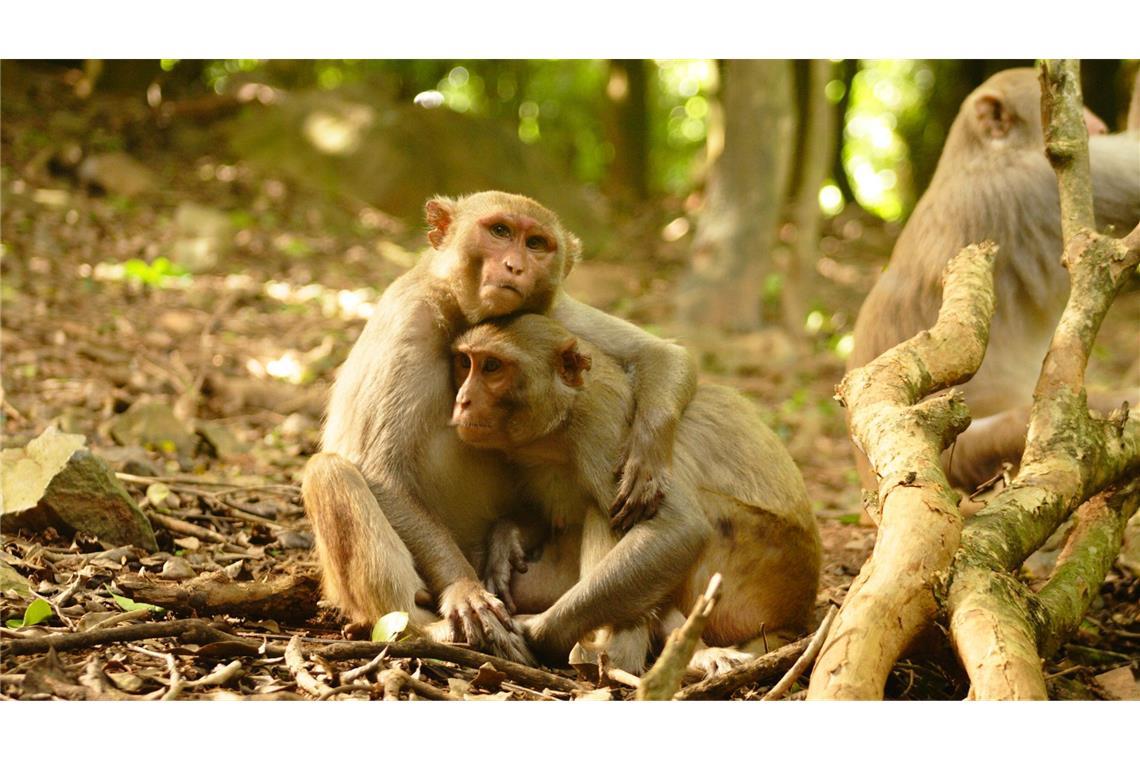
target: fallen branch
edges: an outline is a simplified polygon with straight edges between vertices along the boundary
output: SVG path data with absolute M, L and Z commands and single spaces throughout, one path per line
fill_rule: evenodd
M 675 700 L 706 700 L 726 698 L 738 689 L 746 686 L 761 685 L 775 681 L 791 667 L 810 645 L 811 639 L 806 637 L 757 658 L 744 663 L 726 672 L 684 688 L 675 695 Z
M 1070 296 L 1055 332 L 1038 379 L 1021 468 L 1011 485 L 981 510 L 964 532 L 947 595 L 951 640 L 971 680 L 971 696 L 982 699 L 1045 699 L 1047 695 L 1041 664 L 1041 640 L 1048 637 L 1037 599 L 1011 574 L 1082 503 L 1114 483 L 1140 474 L 1140 422 L 1091 418 L 1084 393 L 1084 375 L 1092 345 L 1107 308 L 1140 262 L 1140 252 L 1134 244 L 1140 235 L 1135 229 L 1124 242 L 1095 233 L 1087 150 L 1087 136 L 1079 90 L 1079 68 L 1075 60 L 1041 64 L 1046 152 L 1058 176 L 1064 246 L 1062 260 L 1071 278 Z M 1103 574 L 1081 579 L 1090 586 L 1098 586 Z
M 670 634 L 662 652 L 650 670 L 639 681 L 636 695 L 638 700 L 671 700 L 679 689 L 693 654 L 700 642 L 700 637 L 720 595 L 721 587 L 721 573 L 714 573 L 705 592 L 696 601 L 688 617 L 681 627 Z
M 284 657 L 286 663 L 298 686 L 301 690 L 319 698 L 326 696 L 333 688 L 319 681 L 308 671 L 299 636 L 293 636 L 285 648 Z
M 134 600 L 156 605 L 183 613 L 204 616 L 226 614 L 254 618 L 299 622 L 307 620 L 317 612 L 319 597 L 319 580 L 315 575 L 297 574 L 264 581 L 236 582 L 223 582 L 206 577 L 180 583 L 146 581 L 137 576 L 120 579 L 116 584 Z
M 812 638 L 808 647 L 796 661 L 791 669 L 767 693 L 762 696 L 761 701 L 773 701 L 781 698 L 807 669 L 812 663 L 820 650 L 838 610 L 836 606 L 830 606 L 826 615 Z
M 148 509 L 147 516 L 151 521 L 175 533 L 194 537 L 207 542 L 224 544 L 229 542 L 229 538 L 215 531 L 195 525 L 186 521 Z
M 996 246 L 990 243 L 963 248 L 947 265 L 943 285 L 943 301 L 936 324 L 847 375 L 836 391 L 841 403 L 848 408 L 852 434 L 878 475 L 882 515 L 875 547 L 847 595 L 819 655 L 808 689 L 808 699 L 881 699 L 891 666 L 936 613 L 935 586 L 950 564 L 960 540 L 962 521 L 956 497 L 941 466 L 941 452 L 969 425 L 969 416 L 959 391 L 921 400 L 931 393 L 966 380 L 978 369 L 985 351 L 995 301 L 992 275 Z
M 54 649 L 58 651 L 72 651 L 110 643 L 117 643 L 157 638 L 172 637 L 191 639 L 204 643 L 233 640 L 238 638 L 220 630 L 205 621 L 195 619 L 128 625 L 110 629 L 101 629 L 75 633 L 54 634 L 35 638 L 4 640 L 0 648 L 0 653 L 6 657 L 42 653 Z
M 540 689 L 546 688 L 569 693 L 589 691 L 588 685 L 545 671 L 481 652 L 423 639 L 413 639 L 408 641 L 386 642 L 340 642 L 315 650 L 313 654 L 318 654 L 328 660 L 363 659 L 371 658 L 387 649 L 390 658 L 424 658 L 441 660 L 478 669 L 483 663 L 489 663 L 514 681 Z

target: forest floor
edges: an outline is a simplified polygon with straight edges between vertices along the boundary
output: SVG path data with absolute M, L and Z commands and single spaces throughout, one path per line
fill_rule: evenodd
M 3 446 L 22 447 L 51 427 L 82 436 L 90 450 L 113 468 L 154 525 L 158 551 L 107 546 L 90 534 L 5 520 L 0 575 L 3 657 L 0 663 L 0 697 L 5 699 L 310 698 L 354 699 L 397 692 L 422 698 L 565 699 L 571 695 L 538 681 L 427 657 L 388 657 L 370 675 L 346 674 L 376 653 L 341 661 L 320 647 L 344 639 L 334 613 L 318 605 L 311 530 L 301 508 L 297 483 L 303 464 L 317 449 L 325 393 L 379 292 L 414 261 L 422 233 L 369 208 L 354 208 L 246 164 L 227 152 L 223 119 L 156 125 L 148 111 L 97 95 L 80 105 L 63 82 L 47 78 L 21 90 L 5 86 L 0 139 L 2 162 Z M 825 561 L 818 608 L 841 599 L 874 544 L 874 529 L 858 525 L 860 497 L 840 409 L 831 397 L 844 365 L 835 348 L 890 250 L 897 229 L 849 210 L 828 223 L 815 293 L 820 317 L 810 338 L 794 338 L 775 328 L 739 337 L 692 331 L 670 323 L 667 303 L 684 266 L 683 245 L 663 243 L 658 227 L 634 229 L 623 248 L 638 254 L 587 259 L 570 277 L 568 290 L 596 306 L 680 340 L 698 355 L 704 381 L 733 385 L 755 400 L 803 470 L 823 534 Z M 1140 582 L 1135 555 L 1113 568 L 1078 635 L 1046 666 L 1052 696 L 1059 698 L 1119 698 L 1135 692 L 1134 672 L 1140 665 Z M 951 658 L 925 655 L 897 665 L 886 689 L 891 698 L 963 698 L 966 683 Z M 1098 356 L 1093 379 L 1132 373 L 1140 296 L 1124 296 L 1106 330 Z M 92 154 L 117 154 L 127 148 L 146 170 L 84 162 Z M 49 653 L 12 649 L 47 635 L 71 636 Z M 251 614 L 253 589 L 273 586 L 263 620 Z M 49 616 L 34 625 L 23 617 L 36 597 L 49 602 Z M 592 698 L 629 699 L 631 689 L 610 683 Z M 218 636 L 178 622 L 197 617 L 233 636 Z M 303 649 L 301 668 L 281 648 L 296 635 Z M 163 265 L 159 256 L 197 264 L 193 275 Z M 735 697 L 752 698 L 763 690 L 746 686 Z M 1047 555 L 1026 573 L 1048 572 Z

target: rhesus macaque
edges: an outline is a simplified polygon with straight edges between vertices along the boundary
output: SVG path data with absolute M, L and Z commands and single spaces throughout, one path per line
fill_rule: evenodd
M 437 610 L 443 619 L 430 633 L 523 660 L 527 657 L 505 607 L 479 582 L 485 536 L 496 518 L 518 506 L 515 477 L 499 458 L 462 445 L 448 426 L 453 398 L 450 345 L 465 328 L 489 318 L 525 311 L 549 313 L 594 342 L 635 376 L 633 424 L 614 472 L 622 467 L 620 485 L 607 505 L 616 521 L 636 521 L 654 512 L 670 474 L 674 428 L 695 387 L 695 366 L 685 350 L 573 299 L 560 286 L 579 254 L 581 245 L 553 212 L 525 196 L 485 191 L 455 200 L 439 197 L 426 203 L 430 248 L 416 265 L 387 288 L 336 378 L 328 408 L 321 452 L 310 460 L 303 476 L 303 499 L 314 530 L 326 597 L 353 623 L 369 625 L 388 611 L 405 610 L 427 623 L 432 614 L 416 608 L 417 598 Z
M 976 376 L 960 386 L 975 422 L 958 440 L 949 458 L 951 483 L 970 489 L 993 474 L 1003 461 L 1020 460 L 1031 397 L 1045 354 L 1068 295 L 1069 277 L 1060 262 L 1062 248 L 1057 179 L 1044 153 L 1039 81 L 1033 69 L 1010 69 L 994 75 L 967 97 L 952 125 L 935 174 L 898 239 L 888 265 L 864 301 L 854 327 L 854 347 L 847 369 L 861 366 L 934 323 L 941 301 L 941 279 L 945 263 L 964 246 L 989 239 L 1000 245 L 994 270 L 996 303 L 987 352 Z M 1104 134 L 1104 123 L 1086 110 L 1097 222 L 1125 234 L 1140 218 L 1140 133 Z M 855 452 L 864 486 L 874 490 L 874 477 L 864 456 Z M 1096 407 L 1109 408 L 1128 397 L 1128 393 L 1091 399 Z
M 704 632 L 704 642 L 717 648 L 750 641 L 765 631 L 772 636 L 804 629 L 813 608 L 820 572 L 820 539 L 801 475 L 785 449 L 749 402 L 726 386 L 700 385 L 675 431 L 673 475 L 655 517 L 638 523 L 619 538 L 608 522 L 605 509 L 617 491 L 613 477 L 636 405 L 629 377 L 616 362 L 557 322 L 541 315 L 525 315 L 475 326 L 455 342 L 455 375 L 459 385 L 452 420 L 460 439 L 477 449 L 500 451 L 521 470 L 523 489 L 555 528 L 555 542 L 580 531 L 581 579 L 552 603 L 527 572 L 510 585 L 520 612 L 538 612 L 522 624 L 532 651 L 549 660 L 563 660 L 580 637 L 603 625 L 631 635 L 634 647 L 614 660 L 635 673 L 643 665 L 649 640 L 644 623 L 650 614 L 671 608 L 688 611 L 715 571 L 723 573 L 725 591 Z M 516 565 L 522 548 L 510 540 L 510 564 Z

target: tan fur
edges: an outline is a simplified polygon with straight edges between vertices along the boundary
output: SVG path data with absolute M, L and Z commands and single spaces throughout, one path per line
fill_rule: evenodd
M 890 348 L 933 325 L 941 302 L 941 275 L 948 260 L 966 245 L 989 239 L 1000 245 L 994 271 L 996 306 L 986 356 L 974 377 L 961 386 L 975 420 L 1029 404 L 1044 355 L 1068 294 L 1068 276 L 1060 264 L 1061 242 L 1057 181 L 1044 153 L 1040 107 L 1040 89 L 1033 69 L 1013 69 L 998 73 L 968 96 L 950 130 L 937 170 L 897 241 L 891 260 L 862 305 L 854 329 L 855 346 L 847 368 L 861 367 Z M 1136 133 L 1090 137 L 1089 145 L 1098 223 L 1127 232 L 1140 217 L 1140 140 Z M 979 116 L 995 105 L 1009 132 L 995 135 L 992 123 Z M 956 473 L 975 473 L 979 468 L 964 451 L 955 454 Z M 1024 437 L 1001 436 L 1012 449 L 1001 452 L 1000 457 L 1019 459 Z M 856 452 L 864 487 L 874 489 L 874 477 L 862 455 Z M 975 481 L 954 481 L 969 488 Z
M 580 244 L 554 213 L 529 198 L 490 191 L 457 199 L 437 198 L 427 204 L 432 246 L 415 266 L 389 286 L 337 376 L 328 406 L 322 448 L 330 457 L 319 457 L 306 471 L 303 489 L 329 597 L 353 622 L 371 624 L 379 613 L 408 608 L 408 589 L 415 585 L 430 590 L 441 615 L 452 623 L 450 638 L 467 638 L 473 645 L 494 648 L 507 632 L 497 620 L 508 616 L 500 601 L 483 589 L 478 572 L 487 532 L 495 520 L 520 506 L 514 473 L 497 457 L 462 446 L 448 425 L 454 392 L 451 379 L 450 344 L 459 333 L 481 320 L 517 311 L 555 312 L 638 375 L 636 425 L 649 443 L 634 443 L 626 459 L 625 473 L 636 484 L 666 477 L 671 464 L 672 428 L 695 388 L 695 367 L 685 351 L 563 294 L 560 283 L 580 254 Z M 482 220 L 497 214 L 545 239 L 544 252 L 531 254 L 528 239 L 494 240 Z M 487 289 L 487 282 L 515 281 L 516 291 Z M 631 501 L 646 498 L 643 492 L 630 492 Z M 410 556 L 416 582 L 408 574 Z
M 457 351 L 487 351 L 491 345 L 519 364 L 519 391 L 503 401 L 515 412 L 505 423 L 513 432 L 510 445 L 498 444 L 512 461 L 523 465 L 527 490 L 552 517 L 582 530 L 582 579 L 550 608 L 526 622 L 524 629 L 533 649 L 551 658 L 564 657 L 576 640 L 601 625 L 614 627 L 627 669 L 638 668 L 637 641 L 648 642 L 645 630 L 637 630 L 655 610 L 677 605 L 687 610 L 715 571 L 724 574 L 726 603 L 719 606 L 705 632 L 709 643 L 740 643 L 756 637 L 762 629 L 801 629 L 806 625 L 817 591 L 820 563 L 820 540 L 800 473 L 775 435 L 763 423 L 754 407 L 732 389 L 702 384 L 677 425 L 673 476 L 658 513 L 619 538 L 606 524 L 604 508 L 615 491 L 613 476 L 633 408 L 629 379 L 618 365 L 583 340 L 576 349 L 593 359 L 580 387 L 570 387 L 559 378 L 560 352 L 572 336 L 564 327 L 545 317 L 530 315 L 476 327 L 456 341 Z M 561 458 L 550 457 L 551 450 L 564 452 Z

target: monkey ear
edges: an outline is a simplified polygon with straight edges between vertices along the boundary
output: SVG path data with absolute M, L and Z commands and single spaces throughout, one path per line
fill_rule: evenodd
M 565 384 L 570 387 L 581 387 L 584 382 L 583 373 L 592 367 L 592 358 L 587 354 L 579 353 L 577 349 L 578 343 L 575 338 L 569 338 L 558 351 L 559 359 L 557 369 L 559 375 Z
M 425 209 L 425 214 L 429 230 L 427 234 L 428 239 L 432 246 L 437 249 L 441 248 L 456 213 L 457 205 L 456 201 L 443 196 L 436 196 L 427 202 Z
M 978 132 L 984 137 L 990 139 L 1000 139 L 1008 134 L 1013 125 L 1014 117 L 1007 105 L 1005 99 L 996 93 L 982 93 L 975 99 L 974 106 Z
M 580 261 L 582 253 L 582 246 L 579 238 L 571 233 L 567 232 L 565 236 L 566 240 L 566 255 L 563 270 L 563 277 L 567 276 L 578 261 Z

